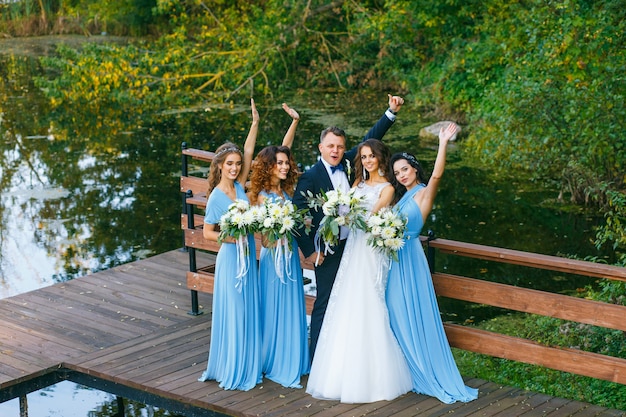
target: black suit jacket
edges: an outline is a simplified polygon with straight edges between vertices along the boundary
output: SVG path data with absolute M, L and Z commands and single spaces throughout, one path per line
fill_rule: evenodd
M 320 160 L 304 173 L 303 173 L 298 182 L 293 199 L 293 203 L 300 209 L 308 208 L 308 203 L 302 192 L 306 194 L 308 190 L 315 195 L 319 194 L 322 191 L 326 192 L 333 189 L 332 183 L 324 164 Z M 322 210 L 315 210 L 311 209 L 310 212 L 313 218 L 312 227 L 310 232 L 307 236 L 302 229 L 296 237 L 296 239 L 299 247 L 305 257 L 310 256 L 315 251 L 314 242 L 314 237 L 318 226 L 323 216 Z M 393 123 L 385 114 L 379 120 L 367 133 L 362 140 L 373 138 L 381 140 Z M 346 167 L 346 161 L 350 161 L 351 172 L 348 181 L 351 185 L 354 180 L 354 159 L 357 153 L 357 145 L 345 153 L 342 163 Z M 347 170 L 343 172 L 347 174 Z

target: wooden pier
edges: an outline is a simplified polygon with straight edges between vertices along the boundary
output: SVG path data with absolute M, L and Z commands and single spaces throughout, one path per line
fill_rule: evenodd
M 306 394 L 304 389 L 287 389 L 267 380 L 247 392 L 221 390 L 215 382 L 198 382 L 197 379 L 205 368 L 210 344 L 211 294 L 200 293 L 200 306 L 204 314 L 196 316 L 188 314 L 190 303 L 186 279 L 188 255 L 180 250 L 170 252 L 9 298 L 0 301 L 0 401 L 4 401 L 65 379 L 81 383 L 122 396 L 158 406 L 188 416 L 394 416 L 551 416 L 624 416 L 626 412 L 530 392 L 477 379 L 465 379 L 468 385 L 479 388 L 479 398 L 473 402 L 446 405 L 431 397 L 410 393 L 392 401 L 367 404 L 342 404 L 338 402 L 317 400 Z M 210 262 L 210 254 L 198 253 L 199 261 Z

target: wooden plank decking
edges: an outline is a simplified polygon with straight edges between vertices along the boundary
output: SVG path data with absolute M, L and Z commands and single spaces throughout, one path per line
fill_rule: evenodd
M 200 303 L 206 313 L 199 316 L 189 316 L 190 298 L 186 283 L 188 254 L 178 251 L 173 251 L 77 279 L 1 300 L 0 301 L 0 394 L 61 369 L 162 398 L 175 403 L 194 407 L 190 415 L 275 416 L 436 416 L 452 414 L 456 416 L 624 416 L 626 412 L 538 394 L 475 379 L 467 379 L 468 385 L 480 388 L 479 399 L 469 403 L 443 404 L 433 398 L 413 393 L 407 394 L 393 401 L 368 404 L 341 404 L 337 402 L 316 400 L 305 393 L 303 389 L 287 389 L 267 380 L 248 392 L 221 390 L 215 382 L 198 382 L 197 378 L 205 368 L 210 340 L 210 295 L 200 293 Z M 200 259 L 211 255 L 197 253 Z

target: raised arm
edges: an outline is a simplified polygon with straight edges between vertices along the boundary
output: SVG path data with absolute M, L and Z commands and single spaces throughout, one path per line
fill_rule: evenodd
M 382 140 L 386 133 L 393 124 L 396 118 L 396 115 L 404 103 L 404 99 L 401 97 L 388 94 L 388 108 L 378 121 L 375 124 L 366 134 L 363 138 L 362 141 L 372 138 Z M 345 158 L 353 162 L 356 155 L 357 147 L 356 146 L 345 152 Z
M 245 184 L 246 181 L 249 174 L 254 153 L 255 146 L 258 133 L 259 121 L 259 115 L 253 98 L 251 101 L 252 123 L 243 148 L 243 166 L 237 179 L 241 184 Z
M 379 120 L 367 133 L 364 137 L 363 140 L 371 138 L 382 140 L 384 135 L 394 122 L 397 114 L 404 103 L 404 99 L 398 96 L 393 96 L 388 93 L 388 108 Z
M 291 148 L 295 137 L 295 134 L 300 117 L 296 110 L 289 107 L 286 103 L 282 103 L 282 107 L 292 119 L 292 122 L 290 126 L 283 139 L 282 146 L 285 146 Z
M 458 131 L 458 125 L 451 123 L 445 128 L 441 128 L 439 135 L 439 144 L 438 151 L 433 170 L 428 184 L 424 190 L 415 194 L 415 199 L 419 206 L 424 220 L 426 219 L 432 209 L 438 189 L 445 167 L 446 162 L 447 146 L 449 141 Z
M 389 109 L 394 115 L 397 114 L 404 103 L 404 99 L 402 97 L 398 96 L 393 96 L 389 94 L 388 95 L 389 104 Z

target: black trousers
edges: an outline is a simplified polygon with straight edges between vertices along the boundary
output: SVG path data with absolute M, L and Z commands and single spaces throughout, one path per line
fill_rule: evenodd
M 315 268 L 316 288 L 317 292 L 311 316 L 310 347 L 310 355 L 312 361 L 329 299 L 345 246 L 345 238 L 337 246 L 333 247 L 334 254 L 329 254 L 325 258 L 323 263 Z

